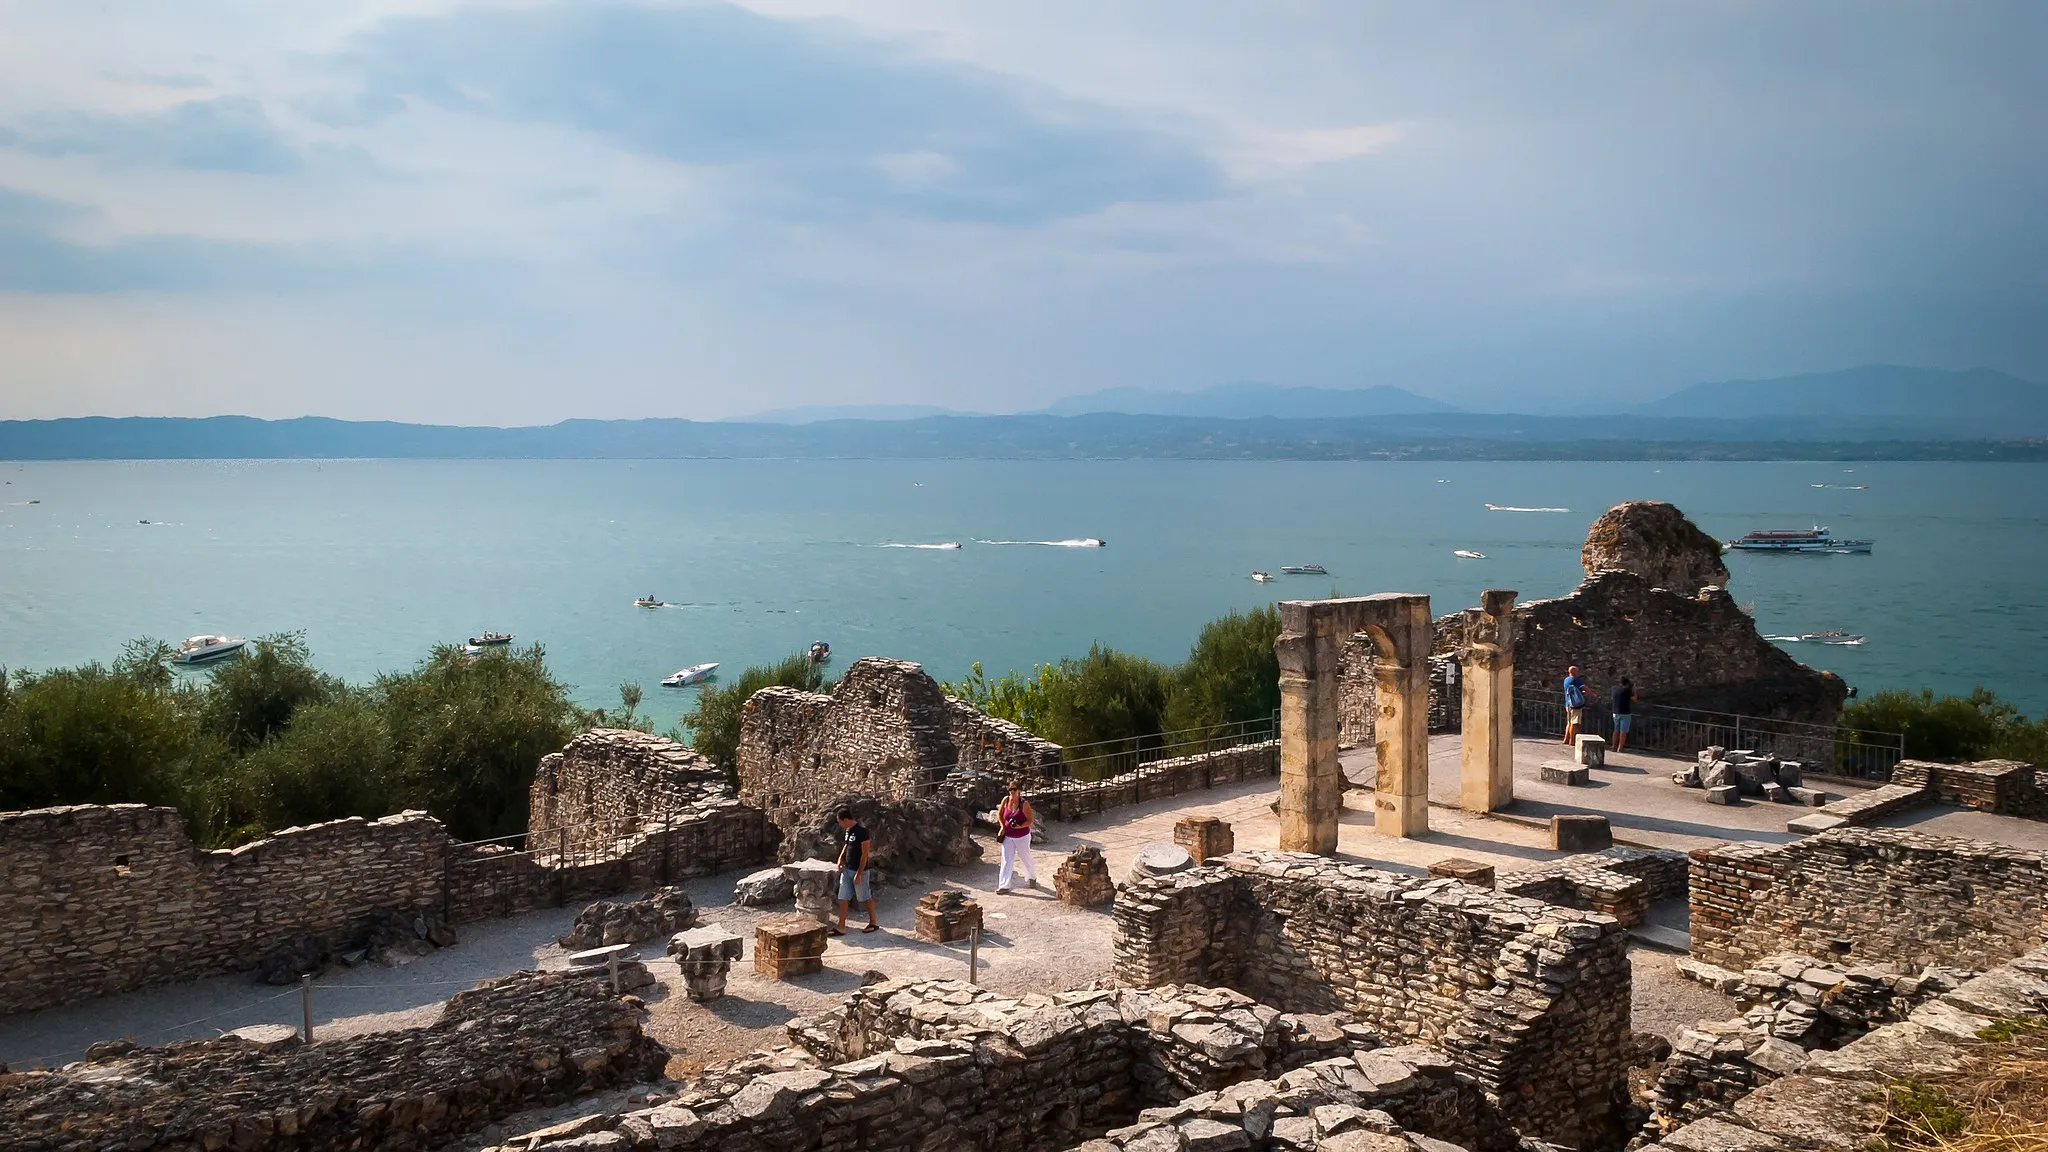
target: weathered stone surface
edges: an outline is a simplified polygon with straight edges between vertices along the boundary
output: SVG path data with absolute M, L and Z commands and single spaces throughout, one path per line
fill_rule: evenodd
M 783 865 L 782 870 L 791 885 L 798 912 L 807 915 L 820 922 L 836 916 L 840 869 L 832 859 L 809 859 L 796 861 Z
M 1453 856 L 1433 863 L 1427 869 L 1429 876 L 1456 879 L 1471 886 L 1491 890 L 1495 885 L 1496 869 L 1492 866 Z
M 697 914 L 687 890 L 672 886 L 653 890 L 640 899 L 631 901 L 600 900 L 587 906 L 578 916 L 571 928 L 557 941 L 563 947 L 576 951 L 618 944 L 633 944 L 682 931 L 696 924 Z
M 810 916 L 799 913 L 770 918 L 757 926 L 755 937 L 755 970 L 759 975 L 773 979 L 784 979 L 822 971 L 822 957 L 828 945 L 828 934 L 825 924 Z
M 1725 587 L 1729 578 L 1719 542 L 1699 529 L 1674 505 L 1655 501 L 1629 501 L 1613 506 L 1591 525 L 1582 552 L 1582 565 L 1588 576 L 1608 571 L 1624 571 L 1641 576 L 1655 587 L 1690 596 L 1709 586 Z
M 1589 769 L 1581 765 L 1561 761 L 1545 763 L 1539 769 L 1539 777 L 1543 782 L 1571 786 L 1583 786 L 1589 782 L 1590 776 Z
M 1082 907 L 1095 907 L 1112 903 L 1117 892 L 1106 861 L 1097 847 L 1084 846 L 1073 851 L 1056 871 L 1054 877 L 1054 889 L 1059 899 L 1066 904 Z
M 429 1028 L 378 1032 L 267 1051 L 242 1039 L 191 1041 L 130 1052 L 108 1066 L 75 1065 L 56 1072 L 28 1072 L 0 1078 L 0 1108 L 8 1147 L 32 1150 L 123 1148 L 143 1152 L 195 1149 L 259 1149 L 283 1152 L 342 1152 L 345 1148 L 440 1148 L 508 1114 L 659 1075 L 668 1054 L 641 1033 L 642 1009 L 611 996 L 594 982 L 554 974 L 520 973 L 454 996 Z
M 1734 805 L 1739 802 L 1739 790 L 1737 785 L 1708 786 L 1705 790 L 1705 798 L 1708 803 L 1723 806 Z
M 1276 1007 L 1298 1011 L 1350 1010 L 1369 1026 L 1440 1046 L 1451 1060 L 1497 1092 L 1511 1118 L 1532 1135 L 1573 1145 L 1617 1137 L 1621 1116 L 1613 1106 L 1625 1077 L 1629 1023 L 1626 933 L 1615 918 L 1475 888 L 1456 881 L 1399 875 L 1297 853 L 1242 851 L 1186 872 L 1134 881 L 1117 896 L 1116 977 L 1140 988 L 1192 980 L 1238 988 Z M 1648 884 L 1640 877 L 1616 876 L 1642 891 Z
M 1908 830 L 1843 827 L 1780 845 L 1725 844 L 1691 853 L 1690 924 L 1693 956 L 1730 969 L 1743 969 L 1759 958 L 1788 952 L 1833 958 L 1836 963 L 1893 962 L 1983 969 L 2013 958 L 2037 944 L 2048 903 L 2048 861 L 2039 853 L 1985 842 L 1935 836 Z
M 844 833 L 837 821 L 837 812 L 843 808 L 854 812 L 856 820 L 871 832 L 870 866 L 894 873 L 929 866 L 960 866 L 980 862 L 984 849 L 968 835 L 974 823 L 971 812 L 963 805 L 943 797 L 915 797 L 887 800 L 861 795 L 829 795 L 805 807 L 793 806 L 785 810 L 794 814 L 794 823 L 785 828 L 784 859 L 810 857 L 836 859 Z
M 1132 884 L 1144 879 L 1170 875 L 1188 870 L 1196 866 L 1192 856 L 1184 849 L 1174 845 L 1154 844 L 1141 849 L 1134 860 L 1129 879 Z
M 1574 746 L 1574 763 L 1591 768 L 1604 767 L 1607 748 L 1607 741 L 1601 736 L 1582 733 L 1576 736 Z
M 931 892 L 921 899 L 915 910 L 917 937 L 936 943 L 947 943 L 966 939 L 970 933 L 983 927 L 982 907 L 960 890 L 944 889 Z
M 1186 850 L 1195 863 L 1201 863 L 1214 856 L 1227 855 L 1234 850 L 1234 836 L 1228 823 L 1212 816 L 1190 815 L 1180 819 L 1174 827 L 1174 844 Z
M 1686 897 L 1688 860 L 1684 854 L 1673 850 L 1611 846 L 1596 852 L 1576 855 L 1499 875 L 1496 887 L 1503 893 L 1537 899 L 1551 904 L 1602 913 L 1613 917 L 1626 928 L 1643 923 L 1653 902 Z
M 1550 818 L 1551 845 L 1554 850 L 1572 852 L 1593 852 L 1612 847 L 1612 833 L 1606 816 L 1593 814 L 1557 814 Z
M 735 884 L 733 903 L 748 906 L 768 905 L 794 899 L 794 884 L 782 867 L 777 866 L 750 873 Z
M 687 998 L 697 1001 L 709 1001 L 724 995 L 731 962 L 743 956 L 743 939 L 739 934 L 716 924 L 708 924 L 675 934 L 668 942 L 666 952 L 677 963 L 684 980 Z

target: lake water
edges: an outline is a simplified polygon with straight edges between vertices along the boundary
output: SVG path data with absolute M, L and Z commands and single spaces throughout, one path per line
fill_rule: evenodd
M 1873 556 L 1729 555 L 1730 587 L 1769 634 L 1841 629 L 1869 637 L 1862 647 L 1792 647 L 1860 687 L 1994 688 L 2038 715 L 2047 705 L 2048 466 L 2027 464 L 780 461 L 234 461 L 0 463 L 0 665 L 36 668 L 112 657 L 128 637 L 304 630 L 320 667 L 356 680 L 411 665 L 433 644 L 496 628 L 545 645 L 551 665 L 585 704 L 613 703 L 620 680 L 641 682 L 662 726 L 686 709 L 691 693 L 655 686 L 676 667 L 712 659 L 732 670 L 830 640 L 839 666 L 868 653 L 916 659 L 941 678 L 956 678 L 977 658 L 992 672 L 1082 653 L 1095 640 L 1168 661 L 1180 659 L 1205 619 L 1280 598 L 1392 591 L 1427 592 L 1437 613 L 1472 605 L 1485 587 L 1514 587 L 1524 599 L 1563 594 L 1577 583 L 1582 536 L 1599 511 L 1626 498 L 1670 499 L 1713 536 L 1817 523 L 1878 542 Z M 1253 584 L 1248 572 L 1304 562 L 1324 563 L 1332 574 Z M 1094 538 L 1107 548 L 976 543 Z M 1568 513 L 1488 512 L 1485 503 L 1570 508 Z M 630 601 L 650 591 L 676 607 L 643 611 Z M 950 542 L 957 551 L 883 546 Z

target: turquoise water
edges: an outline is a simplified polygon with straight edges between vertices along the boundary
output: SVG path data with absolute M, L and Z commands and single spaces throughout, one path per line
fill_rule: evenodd
M 1872 556 L 1728 556 L 1732 590 L 1769 634 L 1839 629 L 1868 635 L 1862 648 L 1792 646 L 1866 691 L 1885 686 L 1992 687 L 2037 713 L 2047 707 L 2048 466 L 2012 464 L 1602 463 L 779 461 L 236 461 L 0 463 L 0 665 L 38 668 L 113 656 L 128 637 L 304 630 L 320 666 L 356 680 L 412 664 L 432 644 L 495 628 L 546 646 L 551 664 L 586 704 L 613 703 L 620 680 L 640 681 L 664 726 L 686 708 L 690 692 L 657 688 L 661 675 L 706 659 L 737 669 L 829 639 L 840 664 L 866 653 L 910 658 L 951 679 L 978 658 L 992 671 L 1080 653 L 1096 640 L 1169 661 L 1180 658 L 1206 618 L 1288 596 L 1425 591 L 1437 613 L 1471 605 L 1484 587 L 1514 587 L 1526 598 L 1563 594 L 1576 583 L 1583 532 L 1602 509 L 1625 498 L 1671 499 L 1714 536 L 1819 523 L 1878 542 Z M 1249 571 L 1318 561 L 1332 574 L 1253 584 Z M 975 540 L 1050 541 L 1105 538 L 1107 548 L 979 544 Z M 1487 512 L 1486 503 L 1569 508 L 1569 513 Z M 649 591 L 677 607 L 636 610 L 631 599 Z M 878 547 L 959 541 L 957 551 Z M 1453 549 L 1479 549 L 1486 560 L 1455 559 Z M 1863 491 L 1810 486 L 1867 483 Z

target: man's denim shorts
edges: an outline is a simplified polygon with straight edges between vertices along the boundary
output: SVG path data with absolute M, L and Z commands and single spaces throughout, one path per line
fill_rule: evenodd
M 842 901 L 855 901 L 865 902 L 872 899 L 871 877 L 863 872 L 856 883 L 856 870 L 842 868 L 839 875 L 838 899 Z

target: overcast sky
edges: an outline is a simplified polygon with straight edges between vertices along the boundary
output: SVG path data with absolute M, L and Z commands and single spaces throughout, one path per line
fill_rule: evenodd
M 1005 412 L 1112 385 L 1185 389 L 1244 379 L 1337 388 L 1390 383 L 1473 408 L 1555 412 L 1653 396 L 1687 383 L 1890 362 L 2048 374 L 2048 3 L 1367 3 L 1361 2 L 754 0 L 739 4 L 470 4 L 408 0 L 0 0 L 0 416 L 242 413 L 514 424 L 573 417 L 723 416 L 800 403 L 913 403 Z

